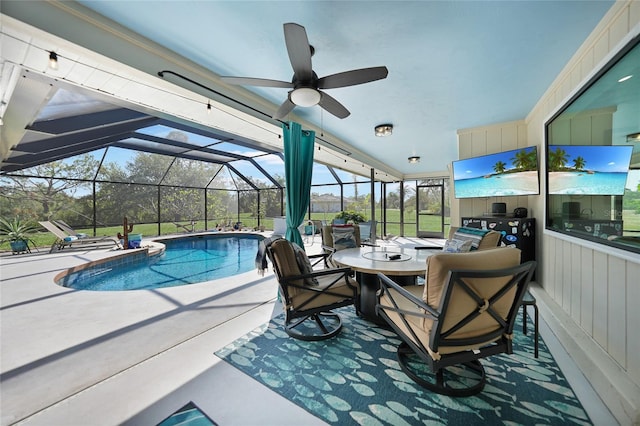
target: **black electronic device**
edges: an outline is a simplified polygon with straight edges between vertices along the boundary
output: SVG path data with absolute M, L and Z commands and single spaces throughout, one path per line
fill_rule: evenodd
M 513 213 L 515 218 L 526 218 L 528 214 L 528 212 L 527 208 L 522 207 L 518 207 L 516 208 L 515 208 Z
M 499 202 L 501 203 L 492 203 L 492 215 L 497 216 L 506 216 L 506 203 Z

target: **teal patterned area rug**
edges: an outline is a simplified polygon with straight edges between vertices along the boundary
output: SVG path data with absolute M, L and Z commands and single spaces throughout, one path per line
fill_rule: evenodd
M 514 354 L 494 356 L 482 360 L 488 377 L 484 390 L 474 397 L 454 398 L 432 393 L 416 384 L 402 372 L 396 358 L 396 348 L 401 341 L 394 332 L 377 326 L 355 315 L 353 306 L 338 310 L 343 320 L 344 328 L 337 337 L 319 342 L 306 342 L 291 338 L 283 330 L 283 314 L 218 351 L 217 355 L 289 400 L 330 424 L 389 425 L 498 425 L 571 424 L 590 425 L 591 421 L 542 340 L 540 339 L 539 358 L 534 358 L 532 335 L 523 336 L 521 324 L 516 325 Z

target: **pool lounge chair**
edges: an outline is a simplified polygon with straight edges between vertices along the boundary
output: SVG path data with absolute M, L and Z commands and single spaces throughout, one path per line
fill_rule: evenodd
M 75 230 L 63 220 L 55 220 L 51 221 L 53 225 L 61 229 L 66 233 L 71 236 L 75 236 L 79 238 L 86 238 L 88 234 L 80 233 Z
M 107 236 L 99 237 L 91 237 L 87 236 L 83 237 L 79 237 L 75 235 L 70 235 L 55 224 L 49 221 L 40 221 L 39 224 L 57 237 L 56 241 L 51 245 L 50 253 L 52 252 L 61 250 L 67 247 L 72 248 L 86 248 L 90 249 L 95 248 L 102 248 L 114 245 L 118 248 L 121 248 L 119 241 L 116 238 Z

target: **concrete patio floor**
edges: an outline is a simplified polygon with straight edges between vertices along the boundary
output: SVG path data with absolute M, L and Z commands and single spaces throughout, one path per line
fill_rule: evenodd
M 214 355 L 217 350 L 280 313 L 282 309 L 276 299 L 277 283 L 269 269 L 263 278 L 253 271 L 225 279 L 166 289 L 113 292 L 78 291 L 58 286 L 53 281 L 54 276 L 68 268 L 113 254 L 104 250 L 63 251 L 55 254 L 41 253 L 16 256 L 0 256 L 1 404 L 1 424 L 58 425 L 76 425 L 155 424 L 191 400 L 220 425 L 312 425 L 325 423 L 301 408 L 269 390 Z M 541 320 L 541 334 L 575 389 L 595 424 L 617 424 L 613 418 L 566 355 L 548 327 Z M 388 244 L 416 244 L 411 239 L 398 239 Z M 317 241 L 307 250 L 312 253 L 320 248 Z

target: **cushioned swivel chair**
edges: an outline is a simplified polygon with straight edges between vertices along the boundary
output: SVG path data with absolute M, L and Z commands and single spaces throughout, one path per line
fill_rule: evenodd
M 325 266 L 333 268 L 337 267 L 331 256 L 336 251 L 345 248 L 353 248 L 362 246 L 361 245 L 360 227 L 356 225 L 324 225 L 322 228 L 322 249 L 326 256 Z M 350 234 L 352 241 L 346 241 L 341 238 L 343 236 L 349 237 Z M 336 242 L 336 238 L 340 238 L 340 240 Z M 342 234 L 339 237 L 335 237 L 340 234 Z
M 343 326 L 340 317 L 331 311 L 337 308 L 350 305 L 355 305 L 358 312 L 358 284 L 351 276 L 351 268 L 344 268 L 313 270 L 309 260 L 304 251 L 287 240 L 279 239 L 270 243 L 266 249 L 279 283 L 279 288 L 285 312 L 285 331 L 292 337 L 304 340 L 323 340 L 337 335 Z
M 378 313 L 399 335 L 403 341 L 397 349 L 400 366 L 410 378 L 422 386 L 437 393 L 452 396 L 469 396 L 480 392 L 485 386 L 485 373 L 479 359 L 492 355 L 503 353 L 511 354 L 513 328 L 519 308 L 535 267 L 535 261 L 520 264 L 520 250 L 513 248 L 498 248 L 464 253 L 439 253 L 427 258 L 426 284 L 422 286 L 399 286 L 383 274 L 379 274 L 381 289 L 377 308 Z

